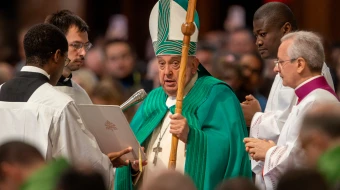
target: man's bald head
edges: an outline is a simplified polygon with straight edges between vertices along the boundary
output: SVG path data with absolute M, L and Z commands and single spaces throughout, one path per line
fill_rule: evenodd
M 300 144 L 305 154 L 305 163 L 311 167 L 315 167 L 321 155 L 330 148 L 334 146 L 340 145 L 340 103 L 322 103 L 324 104 L 318 103 L 319 104 L 314 104 L 312 109 L 307 112 L 303 119 L 299 137 Z
M 269 2 L 271 3 L 267 3 L 262 6 L 255 12 L 253 20 L 261 20 L 259 19 L 265 20 L 265 23 L 270 26 L 274 26 L 278 28 L 280 28 L 287 22 L 289 22 L 292 28 L 292 32 L 298 30 L 298 28 L 296 20 L 293 13 L 289 7 L 283 3 L 277 2 Z
M 12 187 L 9 189 L 18 189 L 15 187 L 20 187 L 25 180 L 34 172 L 39 168 L 45 164 L 44 158 L 38 150 L 34 147 L 30 145 L 23 142 L 17 141 L 11 141 L 0 145 L 0 189 L 6 189 L 6 187 Z
M 340 138 L 340 104 L 323 103 L 313 107 L 312 109 L 308 111 L 303 120 L 301 131 L 303 132 L 307 130 L 317 130 L 324 133 L 331 138 Z

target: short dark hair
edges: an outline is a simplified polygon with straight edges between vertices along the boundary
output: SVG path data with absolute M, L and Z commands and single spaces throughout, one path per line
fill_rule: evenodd
M 57 189 L 70 190 L 76 189 L 89 190 L 95 189 L 98 190 L 104 190 L 106 189 L 104 180 L 103 176 L 99 173 L 94 171 L 82 171 L 78 169 L 72 167 L 72 168 L 67 169 L 61 176 L 58 183 L 57 184 Z
M 277 186 L 277 190 L 284 190 L 288 189 L 293 190 L 299 190 L 304 189 L 313 190 L 328 189 L 328 186 L 323 176 L 317 171 L 313 169 L 293 169 L 289 170 L 284 174 L 283 175 L 279 181 Z
M 290 8 L 285 4 L 280 2 L 271 2 L 267 3 L 262 6 L 255 12 L 253 20 L 257 20 L 262 19 L 266 20 L 267 22 L 270 26 L 281 27 L 287 22 L 289 22 L 290 23 L 292 27 L 292 31 L 294 31 L 298 30 L 298 28 L 296 20 L 294 15 Z
M 104 50 L 105 56 L 107 56 L 106 54 L 106 50 L 108 46 L 120 43 L 126 44 L 129 48 L 131 53 L 134 58 L 137 56 L 135 49 L 131 42 L 127 41 L 128 40 L 118 39 L 110 39 L 104 42 Z
M 76 26 L 80 32 L 89 32 L 89 27 L 84 20 L 72 12 L 68 10 L 60 10 L 62 11 L 57 11 L 57 12 L 47 16 L 45 20 L 45 23 L 53 24 L 54 25 L 61 29 L 64 34 L 66 35 L 68 32 L 71 26 Z
M 68 50 L 68 45 L 67 40 L 64 34 L 57 27 L 50 24 L 37 24 L 29 29 L 24 38 L 24 47 L 26 58 L 26 64 L 31 65 L 39 64 L 41 66 L 46 64 L 51 57 L 53 53 L 54 53 L 59 49 L 63 56 Z
M 0 165 L 1 167 L 1 163 L 5 162 L 10 163 L 18 163 L 22 165 L 27 166 L 33 164 L 37 162 L 42 162 L 45 160 L 44 159 L 40 152 L 34 147 L 30 145 L 23 142 L 17 141 L 12 141 L 4 143 L 0 147 Z M 5 177 L 0 166 L 0 181 Z

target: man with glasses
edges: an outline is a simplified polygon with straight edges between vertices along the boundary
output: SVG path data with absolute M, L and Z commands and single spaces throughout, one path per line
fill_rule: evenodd
M 24 46 L 26 57 L 26 64 L 14 78 L 0 86 L 0 144 L 11 139 L 19 139 L 32 144 L 38 148 L 46 160 L 53 160 L 62 156 L 66 158 L 74 165 L 88 164 L 102 173 L 107 184 L 107 187 L 112 186 L 113 178 L 113 167 L 117 167 L 128 164 L 122 160 L 121 161 L 120 156 L 131 151 L 131 149 L 126 149 L 120 152 L 114 152 L 106 155 L 101 152 L 95 139 L 91 133 L 85 128 L 78 112 L 74 101 L 67 95 L 53 88 L 62 73 L 64 68 L 69 62 L 67 56 L 68 48 L 68 44 L 64 34 L 56 27 L 50 24 L 39 24 L 31 28 L 24 37 Z
M 271 140 L 276 143 L 281 133 L 282 128 L 286 121 L 291 111 L 297 100 L 297 97 L 292 88 L 283 86 L 282 79 L 279 74 L 277 74 L 271 88 L 265 111 L 261 113 L 261 109 L 257 100 L 251 95 L 246 96 L 246 101 L 241 104 L 247 125 L 250 126 L 250 137 L 261 139 L 266 139 Z M 297 30 L 298 28 L 294 15 L 288 6 L 279 2 L 271 2 L 263 5 L 255 12 L 253 20 L 253 31 L 256 38 L 256 44 L 260 54 L 263 59 L 276 59 L 280 40 L 283 36 Z M 260 185 L 262 180 L 263 182 L 262 171 L 263 161 L 252 161 L 252 169 L 256 176 L 256 180 Z M 322 74 L 326 79 L 329 85 L 334 89 L 332 79 L 328 68 L 326 64 L 323 64 L 322 70 Z M 279 72 L 279 67 L 275 66 L 274 71 Z
M 259 88 L 262 83 L 263 78 L 262 76 L 264 68 L 264 60 L 259 56 L 261 55 L 253 53 L 249 53 L 241 56 L 240 60 L 240 64 L 242 71 L 243 79 L 243 83 L 240 92 L 240 94 L 237 94 L 240 101 L 241 102 L 245 101 L 245 96 L 250 93 L 259 101 L 262 111 L 263 109 L 264 112 L 267 101 L 266 97 L 265 97 L 259 92 Z
M 298 166 L 301 161 L 299 155 L 300 149 L 297 140 L 300 130 L 302 119 L 307 110 L 318 104 L 326 101 L 336 103 L 338 102 L 337 96 L 332 88 L 328 84 L 325 78 L 321 73 L 325 58 L 324 51 L 321 40 L 318 36 L 311 32 L 300 31 L 287 34 L 281 40 L 282 42 L 278 50 L 278 60 L 275 61 L 277 69 L 282 80 L 283 85 L 294 89 L 297 98 L 286 121 L 283 126 L 277 142 L 266 139 L 262 140 L 255 138 L 244 138 L 246 149 L 254 161 L 263 161 L 262 170 L 262 175 L 263 179 L 262 184 L 266 189 L 275 189 L 279 178 L 287 169 Z
M 69 64 L 65 65 L 62 75 L 59 80 L 56 86 L 58 90 L 67 94 L 73 98 L 77 104 L 92 104 L 92 102 L 84 89 L 72 80 L 72 71 L 78 71 L 84 63 L 85 55 L 93 45 L 89 42 L 88 35 L 89 27 L 81 18 L 70 11 L 66 10 L 61 10 L 46 17 L 45 23 L 53 24 L 59 28 L 65 35 L 68 42 L 68 57 L 70 60 Z

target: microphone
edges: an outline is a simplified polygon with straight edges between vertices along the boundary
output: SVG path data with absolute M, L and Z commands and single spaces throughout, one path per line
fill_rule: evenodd
M 147 94 L 144 89 L 141 89 L 139 90 L 135 93 L 126 101 L 122 104 L 121 103 L 120 108 L 124 111 L 131 107 L 132 106 L 133 106 L 142 101 L 146 98 Z

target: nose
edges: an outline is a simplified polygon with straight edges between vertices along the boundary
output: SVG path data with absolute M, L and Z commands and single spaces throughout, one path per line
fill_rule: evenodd
M 249 69 L 244 69 L 243 71 L 243 75 L 246 77 L 250 77 L 252 75 L 252 71 Z
M 263 45 L 263 41 L 259 38 L 257 38 L 256 41 L 256 45 L 259 47 Z
M 171 65 L 167 64 L 166 63 L 164 70 L 165 75 L 171 75 L 172 73 Z
M 273 71 L 276 73 L 278 73 L 280 70 L 278 64 L 275 64 Z
M 79 55 L 84 56 L 86 55 L 86 51 L 84 46 L 77 51 L 79 51 Z

